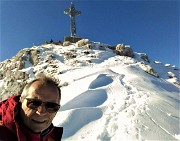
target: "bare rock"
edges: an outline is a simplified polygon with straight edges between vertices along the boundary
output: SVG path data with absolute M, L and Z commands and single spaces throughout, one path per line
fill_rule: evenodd
M 29 53 L 29 60 L 32 64 L 33 65 L 35 66 L 36 65 L 39 63 L 39 57 L 38 59 L 39 55 L 39 51 L 36 49 L 32 49 L 34 50 L 30 50 Z
M 126 46 L 122 44 L 118 44 L 116 47 L 116 51 L 117 55 L 123 56 L 134 57 L 134 54 L 132 48 L 130 46 Z
M 149 63 L 150 62 L 147 54 L 141 54 L 141 59 L 142 59 L 147 62 Z
M 63 41 L 63 46 L 68 46 L 72 44 L 70 41 L 65 41 L 64 43 Z
M 147 65 L 143 62 L 142 61 L 140 67 L 147 73 L 152 75 L 158 78 L 159 78 L 159 76 L 157 72 L 155 72 L 153 68 L 149 65 Z
M 85 48 L 89 47 L 90 43 L 91 42 L 87 39 L 83 39 L 79 40 L 77 43 L 76 41 L 76 46 L 79 47 L 87 47 Z

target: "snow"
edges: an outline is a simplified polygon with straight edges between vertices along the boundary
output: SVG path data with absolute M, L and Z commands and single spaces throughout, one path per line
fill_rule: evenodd
M 145 72 L 141 68 L 140 63 L 142 60 L 137 52 L 134 58 L 122 56 L 118 56 L 111 50 L 104 46 L 103 50 L 96 49 L 89 50 L 78 47 L 74 44 L 67 47 L 63 47 L 58 45 L 48 44 L 49 45 L 36 46 L 32 48 L 40 50 L 40 59 L 41 61 L 36 67 L 26 61 L 26 68 L 22 70 L 29 74 L 32 80 L 34 76 L 34 72 L 52 73 L 60 82 L 62 92 L 61 107 L 53 121 L 53 125 L 65 127 L 62 140 L 67 141 L 71 140 L 96 141 L 109 141 L 132 140 L 150 141 L 151 140 L 180 140 L 180 124 L 179 105 L 180 101 L 179 84 L 179 69 L 175 69 L 168 64 L 164 65 L 157 61 L 145 62 L 155 70 L 158 74 L 159 78 L 153 76 Z M 66 58 L 64 53 L 69 52 L 76 54 L 76 58 Z M 49 55 L 53 55 L 54 57 L 50 64 L 46 63 L 45 61 Z M 85 50 L 89 52 L 89 54 L 84 54 Z M 56 69 L 51 66 L 57 65 Z M 98 43 L 94 43 L 98 48 Z M 86 61 L 91 59 L 91 63 Z M 169 75 L 173 76 L 170 79 Z

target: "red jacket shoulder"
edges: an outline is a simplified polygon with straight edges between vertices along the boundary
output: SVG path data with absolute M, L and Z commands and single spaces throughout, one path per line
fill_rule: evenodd
M 13 96 L 9 98 L 8 99 L 1 102 L 0 103 L 0 140 L 13 141 L 11 140 L 15 141 L 17 140 L 16 133 L 16 129 L 14 121 L 14 118 L 15 108 L 19 100 L 18 100 L 20 96 Z

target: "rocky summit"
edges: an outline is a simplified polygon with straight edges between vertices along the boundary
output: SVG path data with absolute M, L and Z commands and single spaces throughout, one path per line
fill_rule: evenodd
M 118 44 L 115 46 L 99 43 L 101 42 L 92 42 L 87 39 L 83 39 L 75 43 L 73 43 L 66 41 L 60 45 L 53 43 L 48 44 L 48 43 L 38 46 L 34 46 L 31 48 L 25 48 L 19 51 L 15 56 L 0 63 L 0 91 L 1 95 L 0 99 L 3 100 L 12 95 L 16 94 L 21 93 L 23 87 L 32 77 L 31 75 L 35 76 L 37 73 L 44 72 L 50 75 L 55 76 L 60 74 L 64 72 L 64 65 L 67 69 L 69 65 L 70 66 L 79 67 L 89 66 L 93 66 L 94 64 L 101 63 L 105 60 L 108 60 L 110 57 L 123 56 L 124 59 L 130 59 L 135 65 L 139 67 L 146 72 L 156 77 L 162 77 L 161 73 L 154 69 L 153 66 L 156 65 L 162 66 L 163 64 L 159 62 L 150 60 L 147 54 L 138 53 L 134 52 L 130 46 L 122 44 Z M 170 70 L 165 74 L 163 74 L 163 77 L 166 77 L 168 81 L 174 84 L 174 85 L 179 86 L 179 79 L 177 74 L 179 70 L 177 67 L 165 64 L 164 65 L 165 69 Z M 120 59 L 115 61 L 121 61 Z

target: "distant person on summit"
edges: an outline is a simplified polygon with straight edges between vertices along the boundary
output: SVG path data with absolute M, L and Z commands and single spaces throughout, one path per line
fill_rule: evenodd
M 25 86 L 21 95 L 13 96 L 4 101 L 0 102 L 0 141 L 60 141 L 63 133 L 63 127 L 53 127 L 52 121 L 60 107 L 61 93 L 60 89 L 55 81 L 51 78 L 41 74 L 36 79 L 29 83 Z
M 54 43 L 54 42 L 51 38 L 50 43 Z

